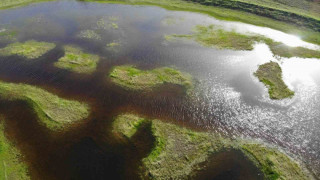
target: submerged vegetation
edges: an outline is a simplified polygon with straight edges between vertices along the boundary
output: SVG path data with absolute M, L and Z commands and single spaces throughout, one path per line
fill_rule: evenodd
M 80 32 L 77 36 L 80 38 L 92 40 L 101 40 L 101 36 L 94 31 L 92 30 L 84 30 Z
M 22 160 L 22 155 L 14 145 L 14 144 L 9 141 L 6 136 L 4 130 L 4 118 L 0 116 L 0 169 L 0 179 L 7 180 L 7 179 L 20 180 L 26 180 L 30 179 L 29 175 L 28 174 L 27 166 Z
M 278 63 L 274 62 L 270 62 L 259 66 L 258 70 L 253 74 L 263 83 L 268 87 L 269 91 L 270 98 L 275 99 L 280 99 L 289 98 L 293 96 L 294 92 L 289 89 L 282 79 L 282 72 L 281 68 Z
M 189 179 L 195 176 L 198 170 L 206 168 L 206 164 L 214 154 L 233 149 L 240 149 L 249 159 L 256 166 L 264 173 L 265 179 L 271 180 L 276 179 L 308 179 L 308 176 L 304 171 L 299 164 L 274 148 L 270 148 L 261 144 L 255 143 L 250 144 L 243 140 L 230 140 L 211 133 L 202 132 L 198 132 L 172 124 L 163 122 L 159 120 L 152 120 L 140 117 L 133 114 L 125 114 L 117 116 L 113 124 L 113 131 L 116 136 L 120 134 L 129 140 L 136 132 L 140 130 L 141 125 L 145 123 L 151 123 L 151 126 L 149 131 L 154 138 L 154 146 L 150 153 L 142 160 L 143 166 L 141 174 L 143 179 Z
M 4 48 L 0 49 L 0 56 L 7 56 L 16 55 L 24 57 L 28 59 L 35 59 L 43 55 L 54 48 L 55 48 L 56 45 L 52 43 L 42 42 L 40 42 L 31 40 L 23 43 L 21 43 L 19 42 L 10 44 Z
M 73 123 L 78 122 L 83 119 L 88 117 L 89 113 L 89 107 L 87 104 L 76 101 L 63 99 L 42 89 L 32 86 L 24 84 L 18 84 L 2 82 L 0 80 L 0 98 L 6 100 L 23 100 L 27 102 L 33 108 L 35 112 L 38 116 L 40 122 L 47 126 L 48 129 L 54 130 L 61 129 Z
M 221 49 L 246 50 L 253 50 L 254 44 L 259 43 L 266 43 L 269 47 L 273 54 L 280 57 L 285 57 L 290 58 L 290 57 L 313 58 L 320 58 L 320 51 L 314 50 L 309 49 L 301 47 L 291 47 L 279 42 L 276 42 L 268 38 L 262 36 L 256 35 L 247 35 L 238 33 L 234 31 L 227 31 L 213 25 L 205 26 L 199 25 L 194 28 L 194 33 L 190 35 L 176 35 L 178 34 L 170 35 L 165 35 L 165 39 L 168 41 L 172 41 L 173 38 L 186 38 L 193 39 L 204 46 L 220 48 Z
M 187 91 L 193 88 L 192 79 L 190 75 L 179 71 L 175 69 L 166 67 L 153 69 L 154 70 L 140 70 L 132 66 L 128 65 L 123 66 L 116 66 L 110 74 L 110 76 L 113 82 L 123 87 L 134 90 L 145 90 L 147 91 L 166 83 L 169 83 L 183 86 Z
M 55 64 L 55 66 L 61 68 L 70 70 L 76 72 L 81 73 L 85 73 L 89 74 L 95 71 L 99 60 L 99 56 L 86 53 L 83 52 L 81 48 L 70 46 L 64 46 L 65 54 L 65 56 L 59 59 Z

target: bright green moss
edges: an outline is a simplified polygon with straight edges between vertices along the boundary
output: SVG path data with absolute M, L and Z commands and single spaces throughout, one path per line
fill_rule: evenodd
M 181 72 L 175 69 L 170 68 L 166 67 L 143 71 L 136 68 L 132 66 L 118 66 L 114 68 L 110 74 L 112 81 L 117 84 L 126 88 L 134 90 L 150 90 L 162 84 L 166 83 L 170 83 L 180 85 L 189 90 L 192 88 L 192 79 L 190 75 Z
M 22 156 L 18 150 L 14 145 L 14 144 L 9 141 L 6 137 L 4 131 L 4 118 L 0 116 L 0 179 L 7 180 L 7 179 L 18 180 L 26 180 L 30 179 L 28 172 L 27 165 L 23 162 L 21 158 Z
M 275 62 L 270 62 L 259 66 L 259 68 L 254 74 L 255 76 L 259 78 L 259 80 L 267 86 L 269 90 L 269 94 L 271 99 L 280 99 L 289 98 L 293 96 L 294 92 L 289 89 L 282 79 L 282 71 L 280 66 Z
M 44 42 L 40 42 L 31 40 L 23 43 L 18 42 L 16 43 L 10 44 L 4 48 L 2 49 L 0 49 L 0 56 L 5 56 L 18 55 L 24 57 L 28 59 L 35 59 L 43 55 L 54 48 L 55 48 L 55 44 L 51 43 Z
M 81 103 L 77 101 L 63 99 L 42 89 L 32 86 L 24 84 L 18 84 L 2 82 L 0 80 L 0 98 L 8 100 L 23 100 L 27 101 L 34 110 L 38 116 L 41 123 L 42 123 L 52 130 L 61 129 L 73 123 L 78 122 L 83 119 L 88 117 L 89 113 L 89 107 L 87 104 Z
M 95 71 L 99 60 L 99 56 L 86 53 L 83 52 L 81 48 L 70 46 L 65 46 L 64 48 L 65 52 L 65 56 L 61 58 L 54 64 L 55 66 L 60 68 L 70 70 L 79 73 L 85 73 L 89 74 Z

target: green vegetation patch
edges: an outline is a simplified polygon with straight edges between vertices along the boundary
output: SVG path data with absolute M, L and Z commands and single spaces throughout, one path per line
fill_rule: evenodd
M 142 118 L 133 114 L 122 114 L 124 115 L 119 115 L 115 120 L 112 125 L 113 129 L 113 133 L 117 134 L 129 139 L 135 134 L 138 129 L 146 120 L 145 118 Z
M 0 179 L 7 180 L 7 179 L 18 180 L 26 180 L 30 179 L 28 172 L 27 166 L 21 159 L 22 155 L 21 154 L 18 150 L 6 137 L 4 131 L 4 120 L 1 116 L 0 119 Z
M 63 99 L 42 89 L 32 86 L 24 84 L 20 84 L 1 82 L 0 80 L 0 98 L 8 100 L 23 100 L 27 101 L 34 110 L 38 116 L 40 121 L 46 125 L 49 128 L 53 130 L 59 129 L 88 117 L 89 113 L 89 107 L 87 104 L 76 101 Z
M 274 62 L 270 62 L 259 66 L 258 70 L 253 74 L 259 79 L 259 80 L 267 86 L 269 90 L 269 94 L 271 99 L 280 99 L 289 98 L 293 96 L 294 92 L 289 89 L 282 79 L 282 72 L 281 68 L 278 63 Z
M 188 91 L 193 87 L 192 83 L 192 79 L 190 75 L 179 71 L 175 69 L 166 67 L 153 69 L 154 70 L 140 70 L 132 66 L 128 65 L 122 66 L 116 66 L 110 74 L 110 76 L 113 82 L 123 87 L 134 90 L 150 90 L 162 84 L 167 83 L 175 84 L 183 86 Z
M 17 32 L 12 30 L 2 29 L 0 29 L 0 41 L 14 41 L 18 38 L 16 38 L 17 34 Z
M 121 43 L 116 41 L 112 41 L 114 42 L 109 43 L 106 45 L 106 49 L 112 51 L 119 51 L 119 49 L 121 45 Z
M 103 17 L 98 20 L 96 24 L 97 24 L 98 29 L 102 29 L 106 30 L 111 29 L 118 29 L 119 27 L 117 23 L 116 22 L 118 21 L 118 17 L 114 16 L 105 16 L 107 17 Z
M 245 144 L 241 146 L 243 147 L 242 148 L 247 155 L 252 159 L 252 157 L 254 161 L 257 161 L 256 165 L 262 170 L 265 175 L 266 179 L 271 180 L 281 179 L 300 180 L 305 180 L 309 179 L 307 174 L 303 171 L 302 171 L 300 166 L 295 161 L 291 159 L 286 155 L 282 153 L 278 150 L 274 148 L 267 147 L 263 145 L 259 144 Z
M 27 5 L 31 3 L 41 2 L 48 1 L 54 1 L 52 0 L 1 0 L 0 3 L 0 9 L 5 9 L 17 7 Z
M 76 72 L 81 73 L 85 73 L 89 74 L 95 71 L 99 60 L 99 56 L 86 53 L 83 52 L 81 48 L 70 46 L 64 46 L 65 54 L 65 56 L 59 59 L 55 64 L 55 66 L 63 69 L 67 69 Z
M 80 32 L 77 36 L 80 38 L 92 40 L 101 40 L 101 36 L 98 34 L 93 30 L 84 30 Z
M 9 44 L 9 45 L 2 49 L 0 49 L 0 54 L 1 56 L 5 56 L 18 55 L 24 57 L 28 59 L 35 59 L 43 55 L 54 48 L 55 48 L 56 45 L 54 43 L 40 42 L 32 40 L 21 43 L 20 42 Z
M 154 145 L 151 151 L 142 161 L 143 167 L 140 167 L 143 171 L 141 175 L 142 179 L 192 179 L 196 175 L 198 170 L 205 168 L 210 158 L 216 153 L 233 149 L 242 151 L 246 157 L 264 173 L 266 179 L 302 179 L 307 179 L 310 175 L 301 168 L 299 164 L 280 151 L 274 148 L 270 148 L 258 143 L 254 144 L 250 144 L 246 141 L 241 139 L 231 140 L 224 138 L 212 133 L 204 132 L 199 132 L 155 119 L 148 119 L 132 114 L 124 114 L 118 116 L 113 123 L 113 131 L 115 135 L 120 134 L 129 140 L 138 131 L 143 123 L 151 123 L 151 127 L 149 126 L 143 128 L 150 128 L 150 133 L 154 138 Z

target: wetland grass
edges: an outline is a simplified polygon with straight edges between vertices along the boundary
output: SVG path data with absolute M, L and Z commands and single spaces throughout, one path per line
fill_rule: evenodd
M 94 72 L 96 70 L 97 64 L 99 60 L 99 56 L 91 54 L 85 53 L 83 52 L 81 48 L 76 47 L 68 45 L 64 46 L 65 54 L 65 56 L 59 59 L 54 65 L 59 68 L 66 69 L 74 72 L 81 73 L 89 74 Z
M 260 81 L 266 85 L 269 90 L 269 94 L 271 99 L 279 99 L 290 98 L 294 95 L 293 91 L 289 89 L 282 79 L 282 72 L 281 68 L 278 63 L 274 62 L 270 62 L 259 66 L 258 70 L 254 73 L 254 74 Z
M 166 67 L 153 69 L 154 70 L 141 70 L 129 65 L 125 65 L 123 66 L 116 66 L 109 75 L 112 81 L 116 84 L 128 89 L 134 90 L 138 90 L 147 91 L 154 89 L 154 88 L 166 83 L 172 83 L 170 84 L 180 85 L 185 88 L 187 92 L 191 90 L 193 86 L 192 83 L 192 77 L 188 74 L 179 71 L 175 69 Z
M 7 179 L 18 180 L 28 180 L 30 179 L 28 169 L 26 164 L 22 161 L 22 157 L 23 157 L 19 151 L 14 145 L 12 142 L 10 142 L 6 136 L 5 132 L 4 121 L 4 117 L 0 116 L 0 179 L 7 180 Z
M 67 100 L 59 97 L 45 90 L 30 85 L 22 84 L 8 83 L 0 81 L 0 98 L 6 100 L 22 100 L 26 101 L 35 112 L 38 116 L 40 123 L 44 124 L 48 128 L 52 130 L 60 130 L 67 127 L 67 126 L 80 121 L 88 117 L 90 108 L 87 104 L 72 100 Z
M 42 56 L 43 55 L 49 51 L 55 48 L 56 46 L 54 43 L 40 42 L 32 40 L 30 40 L 23 43 L 21 43 L 19 42 L 10 44 L 4 48 L 0 49 L 0 56 L 7 56 L 16 55 L 24 57 L 28 59 L 35 59 Z

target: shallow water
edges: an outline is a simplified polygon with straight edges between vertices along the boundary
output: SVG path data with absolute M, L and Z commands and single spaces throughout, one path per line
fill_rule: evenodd
M 208 16 L 193 13 L 168 11 L 158 7 L 87 3 L 72 1 L 59 1 L 31 5 L 26 7 L 0 11 L 0 31 L 17 31 L 17 40 L 22 41 L 32 39 L 53 42 L 59 46 L 35 61 L 28 61 L 16 56 L 0 57 L 0 79 L 12 82 L 23 82 L 40 86 L 63 97 L 69 97 L 88 102 L 93 108 L 93 112 L 83 125 L 63 134 L 51 134 L 36 123 L 35 116 L 25 109 L 26 105 L 6 102 L 2 102 L 0 108 L 11 119 L 8 125 L 8 134 L 18 142 L 31 168 L 32 176 L 37 179 L 52 179 L 89 178 L 100 179 L 111 175 L 102 173 L 107 169 L 118 178 L 125 178 L 136 172 L 132 164 L 139 164 L 137 159 L 132 160 L 131 150 L 123 150 L 123 147 L 114 147 L 107 132 L 113 116 L 126 111 L 134 111 L 150 117 L 163 119 L 197 128 L 203 128 L 232 137 L 256 138 L 281 147 L 304 161 L 319 174 L 320 166 L 320 63 L 319 59 L 284 58 L 280 60 L 285 83 L 296 92 L 294 99 L 278 101 L 270 100 L 266 88 L 253 75 L 259 65 L 271 60 L 277 61 L 265 44 L 256 44 L 254 51 L 243 51 L 221 50 L 203 47 L 194 42 L 185 40 L 165 41 L 164 34 L 190 34 L 194 26 L 200 24 L 215 24 L 231 30 L 247 33 L 258 33 L 291 45 L 299 45 L 316 49 L 320 47 L 302 41 L 289 35 L 267 28 L 257 27 L 240 23 L 220 21 Z M 142 94 L 126 91 L 109 82 L 106 76 L 113 65 L 132 64 L 144 69 L 166 66 L 173 66 L 194 76 L 197 80 L 195 97 L 191 99 L 184 98 L 181 88 L 169 85 L 154 92 Z M 90 76 L 73 73 L 53 67 L 53 63 L 65 54 L 61 47 L 66 44 L 75 44 L 90 52 L 101 56 L 97 71 Z M 101 40 L 87 40 L 77 37 L 81 30 L 94 30 L 101 35 Z M 104 27 L 96 23 L 100 21 L 110 22 L 112 17 L 119 28 Z M 106 45 L 113 42 L 120 42 L 120 47 L 114 50 L 106 49 Z M 0 47 L 3 47 L 11 41 L 0 41 Z M 221 174 L 226 171 L 222 167 Z M 240 170 L 230 170 L 235 173 Z M 116 175 L 127 174 L 122 177 Z M 21 113 L 25 115 L 15 115 Z

